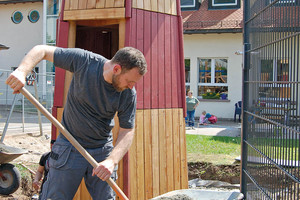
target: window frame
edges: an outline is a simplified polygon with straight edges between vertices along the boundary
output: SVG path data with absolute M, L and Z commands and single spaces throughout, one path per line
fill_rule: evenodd
M 229 3 L 215 4 L 215 0 L 212 0 L 212 5 L 213 7 L 228 6 L 237 6 L 238 4 L 238 0 L 235 0 L 235 3 Z
M 228 78 L 226 83 L 215 83 L 215 60 L 220 59 L 226 59 L 227 61 L 227 75 L 228 77 L 229 58 L 227 57 L 197 57 L 197 91 L 199 90 L 199 87 L 203 86 L 220 87 L 227 87 L 227 91 L 229 87 L 228 82 Z M 200 73 L 199 75 L 200 67 L 200 62 L 201 58 L 202 60 L 204 59 L 211 60 L 211 79 L 210 83 L 201 83 L 200 80 Z M 198 91 L 198 98 L 201 99 L 202 99 L 202 96 L 201 96 Z

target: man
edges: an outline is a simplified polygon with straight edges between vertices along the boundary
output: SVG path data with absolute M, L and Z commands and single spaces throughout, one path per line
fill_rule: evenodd
M 134 135 L 134 126 L 136 106 L 136 93 L 134 86 L 142 77 L 147 72 L 147 65 L 143 54 L 138 50 L 130 47 L 126 47 L 119 50 L 113 58 L 109 60 L 97 54 L 80 49 L 67 49 L 43 45 L 38 45 L 33 48 L 24 58 L 19 66 L 8 78 L 5 82 L 17 93 L 24 85 L 26 75 L 42 60 L 47 60 L 53 62 L 55 66 L 68 70 L 74 73 L 72 81 L 70 85 L 67 100 L 62 119 L 62 124 L 73 136 L 91 155 L 100 164 L 94 169 L 67 140 L 61 133 L 53 146 L 49 161 L 50 168 L 47 180 L 44 185 L 41 199 L 58 199 L 71 200 L 75 194 L 78 187 L 83 177 L 84 177 L 86 185 L 93 199 L 104 199 L 102 200 L 114 199 L 114 193 L 105 181 L 110 177 L 116 179 L 116 172 L 117 164 L 122 158 L 128 150 L 132 142 Z M 111 130 L 114 126 L 114 122 L 113 118 L 116 112 L 118 113 L 120 128 L 114 149 L 112 145 L 112 135 Z

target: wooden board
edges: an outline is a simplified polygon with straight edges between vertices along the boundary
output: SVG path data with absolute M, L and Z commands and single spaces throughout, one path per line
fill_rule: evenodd
M 96 9 L 76 10 L 68 10 L 64 11 L 64 20 L 68 21 L 71 20 L 98 20 L 117 19 L 124 19 L 125 17 L 125 8 L 109 8 L 101 9 L 96 8 Z
M 185 96 L 185 89 L 183 90 L 185 83 L 183 78 L 184 64 L 182 60 L 181 51 L 183 43 L 178 40 L 182 40 L 182 34 L 179 30 L 179 17 L 165 14 L 136 9 L 132 9 L 132 18 L 126 22 L 130 30 L 126 31 L 125 42 L 129 46 L 136 47 L 144 53 L 148 66 L 148 73 L 136 85 L 137 95 L 137 109 L 177 108 L 184 107 L 185 101 L 183 103 L 183 99 Z
M 182 109 L 149 109 L 145 110 L 138 110 L 137 113 L 135 138 L 130 150 L 129 156 L 130 158 L 130 195 L 131 199 L 136 199 L 143 200 L 150 199 L 164 193 L 177 189 L 188 188 L 186 153 L 184 121 Z
M 164 14 L 177 15 L 177 11 L 176 6 L 177 8 L 176 1 L 177 0 L 132 0 L 132 7 L 135 8 L 148 11 L 164 13 Z

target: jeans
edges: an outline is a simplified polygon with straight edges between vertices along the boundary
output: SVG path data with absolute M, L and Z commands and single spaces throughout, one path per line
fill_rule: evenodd
M 188 124 L 189 127 L 193 127 L 194 126 L 195 118 L 195 110 L 191 111 L 187 111 L 186 124 Z
M 56 200 L 72 200 L 83 178 L 90 194 L 93 200 L 115 200 L 115 194 L 111 187 L 96 176 L 92 176 L 92 172 L 93 168 L 83 156 L 67 141 L 59 137 L 53 146 L 49 161 L 49 165 L 50 167 L 47 180 L 44 184 L 41 200 L 49 199 Z M 98 162 L 102 161 L 109 155 L 113 148 L 112 144 L 108 143 L 104 147 L 93 149 L 86 149 L 89 154 Z M 116 172 L 117 168 L 116 168 L 112 175 L 112 179 L 116 180 L 117 176 Z

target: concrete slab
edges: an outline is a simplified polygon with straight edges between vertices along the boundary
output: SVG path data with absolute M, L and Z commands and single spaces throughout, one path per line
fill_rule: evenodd
M 206 135 L 211 136 L 221 136 L 240 137 L 241 135 L 241 123 L 237 122 L 230 121 L 224 120 L 223 121 L 219 120 L 216 124 L 198 125 L 193 129 L 189 128 L 191 127 L 186 127 L 186 134 Z
M 189 197 L 189 199 L 196 200 L 239 200 L 243 199 L 243 195 L 238 191 L 220 191 L 216 190 L 198 189 L 184 189 L 182 190 L 178 190 L 172 191 L 157 197 L 151 199 L 151 200 L 170 199 L 170 200 L 175 199 L 173 200 L 178 199 L 178 195 L 185 195 Z

